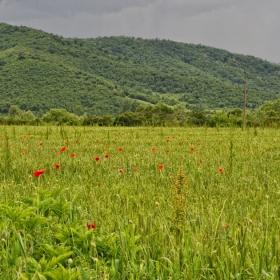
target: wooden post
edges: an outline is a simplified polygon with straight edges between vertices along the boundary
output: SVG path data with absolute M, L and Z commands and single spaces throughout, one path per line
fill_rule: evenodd
M 243 130 L 245 130 L 246 126 L 246 87 L 247 77 L 247 73 L 248 72 L 244 71 L 244 89 L 243 104 Z

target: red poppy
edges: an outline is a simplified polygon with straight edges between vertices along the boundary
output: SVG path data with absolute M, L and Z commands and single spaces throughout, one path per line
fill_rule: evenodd
M 119 173 L 123 173 L 123 169 L 119 169 Z
M 75 144 L 78 144 L 78 140 L 75 140 Z
M 0 139 L 3 141 L 5 141 L 5 138 L 3 137 Z
M 66 150 L 66 147 L 64 145 L 61 149 L 61 153 L 62 152 Z
M 100 188 L 103 188 L 105 186 L 102 184 L 100 184 Z
M 166 148 L 166 152 L 169 152 L 171 150 L 167 149 Z
M 137 167 L 134 167 L 133 170 L 135 172 L 138 170 Z
M 223 173 L 223 169 L 221 168 L 219 168 L 218 171 L 219 173 Z
M 56 156 L 60 155 L 59 154 L 59 152 L 56 152 Z
M 25 146 L 24 151 L 27 151 L 29 149 L 26 147 Z
M 95 157 L 95 161 L 97 162 L 101 159 L 98 157 L 99 156 Z
M 166 142 L 169 142 L 171 140 L 167 139 L 166 138 Z
M 105 156 L 103 157 L 108 158 L 109 156 L 109 154 L 105 154 Z
M 43 142 L 40 142 L 39 145 L 42 146 L 43 144 Z
M 153 147 L 152 150 L 152 152 L 155 152 L 156 150 L 157 149 Z
M 93 223 L 91 224 L 90 224 L 86 227 L 88 227 L 88 230 L 93 229 L 97 228 L 96 227 L 94 223 Z
M 160 170 L 163 169 L 164 166 L 162 165 L 158 165 L 158 167 Z
M 59 164 L 55 164 L 54 168 L 55 166 L 55 169 L 59 169 L 60 167 L 60 165 Z
M 192 147 L 194 146 L 190 147 L 190 151 L 194 151 L 194 147 Z
M 35 170 L 33 173 L 35 177 L 40 177 L 46 170 L 47 169 L 42 169 L 40 170 Z
M 223 227 L 227 227 L 229 225 L 225 222 L 223 222 L 222 225 Z
M 72 153 L 71 156 L 73 158 L 77 155 L 74 153 Z
M 118 150 L 121 151 L 124 149 L 121 147 L 119 147 Z
M 201 159 L 198 161 L 201 163 L 203 163 L 203 160 Z

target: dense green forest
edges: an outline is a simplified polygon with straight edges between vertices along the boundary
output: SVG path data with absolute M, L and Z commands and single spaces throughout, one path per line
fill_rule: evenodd
M 156 39 L 152 40 L 146 40 L 139 38 L 117 37 L 111 37 L 88 39 L 66 38 L 34 29 L 0 23 L 0 114 L 7 115 L 12 105 L 18 106 L 21 110 L 26 111 L 30 110 L 35 116 L 41 117 L 52 108 L 63 108 L 76 115 L 99 116 L 109 114 L 114 116 L 129 111 L 135 112 L 140 104 L 156 104 L 161 101 L 170 106 L 181 105 L 190 110 L 200 110 L 211 111 L 219 109 L 228 110 L 242 107 L 243 97 L 243 73 L 245 69 L 248 73 L 247 94 L 247 108 L 254 109 L 259 107 L 267 101 L 273 101 L 280 98 L 280 66 L 254 57 L 235 54 L 215 48 L 203 46 Z

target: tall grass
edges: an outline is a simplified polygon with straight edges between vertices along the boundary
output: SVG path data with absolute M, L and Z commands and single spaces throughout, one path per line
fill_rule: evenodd
M 261 130 L 256 133 L 252 130 L 200 128 L 150 128 L 18 127 L 0 127 L 0 231 L 1 235 L 0 254 L 0 279 L 279 279 L 279 245 L 280 151 L 280 135 L 278 130 Z M 184 203 L 178 204 L 172 179 L 178 172 L 182 175 L 180 183 L 185 195 L 179 199 Z M 47 169 L 40 177 L 35 177 L 33 171 Z M 180 228 L 180 235 L 173 227 Z

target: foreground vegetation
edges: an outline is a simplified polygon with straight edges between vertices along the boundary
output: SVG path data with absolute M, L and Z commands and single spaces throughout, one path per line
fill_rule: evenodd
M 16 26 L 0 23 L 0 114 L 7 114 L 11 105 L 16 105 L 22 110 L 31 111 L 39 118 L 52 108 L 63 108 L 72 113 L 78 114 L 99 115 L 111 114 L 115 116 L 127 110 L 133 111 L 141 102 L 155 104 L 161 101 L 171 106 L 181 104 L 192 110 L 196 109 L 205 110 L 242 108 L 243 92 L 243 80 L 244 70 L 248 71 L 248 108 L 254 109 L 260 106 L 266 101 L 276 100 L 280 95 L 280 66 L 254 57 L 235 54 L 226 51 L 204 46 L 174 42 L 166 40 L 146 40 L 139 38 L 116 37 L 88 39 L 66 38 L 30 28 Z
M 13 279 L 280 279 L 279 243 L 280 217 L 279 200 L 280 196 L 279 147 L 280 135 L 277 129 L 249 129 L 245 131 L 233 128 L 128 128 L 68 127 L 0 126 L 1 147 L 0 180 L 0 279 Z

